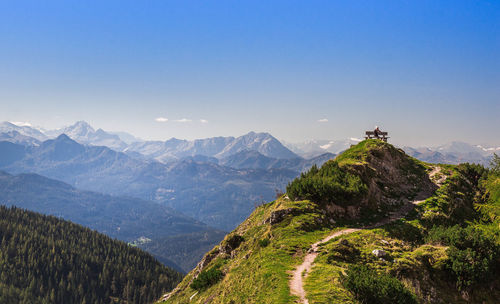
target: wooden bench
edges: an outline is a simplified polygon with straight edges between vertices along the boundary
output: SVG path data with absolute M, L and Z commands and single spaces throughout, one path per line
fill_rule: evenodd
M 365 139 L 373 139 L 371 138 L 383 140 L 385 142 L 387 142 L 387 139 L 391 137 L 386 136 L 388 135 L 388 132 L 384 132 L 380 131 L 378 132 L 378 136 L 376 136 L 374 131 L 366 131 L 365 134 L 366 134 Z

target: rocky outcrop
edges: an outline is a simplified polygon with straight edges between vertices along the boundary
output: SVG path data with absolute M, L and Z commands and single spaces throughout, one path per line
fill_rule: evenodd
M 227 235 L 220 245 L 205 255 L 195 268 L 193 277 L 196 278 L 206 267 L 213 260 L 219 256 L 226 256 L 224 257 L 231 256 L 236 248 L 237 249 L 244 240 L 243 237 L 237 234 Z
M 243 237 L 237 234 L 233 234 L 235 235 L 231 235 L 224 240 L 219 247 L 219 251 L 221 255 L 222 254 L 231 255 L 234 250 L 239 247 L 242 242 L 244 241 Z
M 366 150 L 359 162 L 342 165 L 342 168 L 355 175 L 360 177 L 368 190 L 364 196 L 358 200 L 352 202 L 352 205 L 344 206 L 339 204 L 335 198 L 332 198 L 331 202 L 325 205 L 324 207 L 332 218 L 360 219 L 367 216 L 376 214 L 383 215 L 419 197 L 427 197 L 438 188 L 430 179 L 425 167 L 418 161 L 407 156 L 403 151 L 388 144 L 380 143 L 372 146 Z
M 274 211 L 271 214 L 268 218 L 264 220 L 264 224 L 269 224 L 274 225 L 283 221 L 287 216 L 292 215 L 297 215 L 299 212 L 299 210 L 295 208 L 288 208 L 286 209 L 282 209 Z

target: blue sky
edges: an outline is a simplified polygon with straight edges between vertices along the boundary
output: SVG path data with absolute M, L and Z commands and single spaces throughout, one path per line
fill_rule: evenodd
M 458 140 L 474 143 L 500 144 L 500 1 L 494 1 L 122 1 L 19 1 L 0 1 L 0 120 L 21 121 L 52 128 L 83 120 L 106 130 L 123 130 L 147 139 L 186 138 L 190 139 L 224 135 L 240 135 L 252 130 L 269 132 L 281 139 L 292 141 L 361 137 L 364 131 L 378 125 L 390 132 L 394 143 L 414 145 L 432 145 Z M 169 120 L 158 122 L 157 117 Z

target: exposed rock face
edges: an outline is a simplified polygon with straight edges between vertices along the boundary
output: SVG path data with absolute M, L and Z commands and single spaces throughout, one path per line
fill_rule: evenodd
M 396 207 L 413 200 L 417 197 L 427 197 L 437 189 L 437 186 L 431 181 L 425 167 L 416 161 L 408 157 L 401 149 L 397 149 L 390 145 L 386 144 L 379 144 L 366 150 L 362 159 L 360 158 L 358 163 L 344 165 L 343 167 L 350 172 L 361 177 L 368 189 L 367 193 L 359 200 L 348 206 L 342 206 L 338 204 L 334 198 L 327 204 L 324 207 L 333 218 L 338 218 L 357 219 L 368 214 L 386 213 L 387 211 L 392 210 Z M 361 210 L 365 210 L 363 215 Z
M 219 247 L 219 252 L 222 254 L 226 254 L 230 255 L 235 249 L 239 247 L 239 245 L 245 240 L 240 235 L 236 234 L 230 236 L 225 240 L 223 241 Z
M 213 259 L 219 255 L 219 250 L 215 250 L 205 255 L 201 261 L 199 263 L 196 268 L 197 271 L 198 269 L 198 273 L 202 271 Z
M 221 243 L 220 245 L 205 255 L 195 268 L 194 270 L 194 274 L 193 278 L 196 278 L 206 267 L 213 260 L 217 257 L 224 255 L 228 256 L 232 256 L 235 249 L 237 249 L 244 240 L 243 237 L 237 234 L 233 234 L 227 236 Z
M 273 225 L 279 223 L 284 220 L 286 216 L 290 215 L 294 215 L 298 213 L 298 210 L 294 208 L 286 208 L 288 209 L 283 209 L 272 212 L 270 216 L 264 221 L 265 224 L 269 224 Z
M 219 248 L 216 248 L 211 251 L 205 255 L 202 259 L 192 271 L 193 275 L 188 285 L 190 285 L 192 281 L 198 277 L 199 275 L 210 263 L 213 260 L 221 254 L 220 249 L 219 251 L 220 245 Z M 172 297 L 176 294 L 182 291 L 182 289 L 178 286 L 175 288 L 170 292 L 164 295 L 163 296 L 160 300 L 162 302 L 166 301 Z

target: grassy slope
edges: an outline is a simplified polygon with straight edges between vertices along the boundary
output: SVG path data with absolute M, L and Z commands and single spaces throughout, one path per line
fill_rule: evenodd
M 337 227 L 326 220 L 321 208 L 315 203 L 308 201 L 293 202 L 283 197 L 275 201 L 258 207 L 251 216 L 225 239 L 235 234 L 243 236 L 244 242 L 229 256 L 220 255 L 209 263 L 205 270 L 215 265 L 221 265 L 221 269 L 226 275 L 222 280 L 209 288 L 195 295 L 196 291 L 189 287 L 194 271 L 188 274 L 167 303 L 294 303 L 298 299 L 290 295 L 288 284 L 289 280 L 289 272 L 302 262 L 303 256 L 313 243 L 336 230 L 345 227 Z M 421 300 L 425 302 L 425 297 L 438 297 L 445 302 L 460 302 L 460 295 L 452 284 L 443 279 L 443 264 L 446 258 L 446 248 L 423 243 L 420 231 L 419 215 L 427 210 L 420 210 L 420 214 L 415 211 L 412 218 L 374 229 L 361 231 L 344 237 L 360 251 L 359 257 L 349 263 L 365 263 L 375 268 L 407 279 L 403 281 L 414 291 L 412 283 L 419 281 L 423 291 L 432 289 L 432 293 L 422 295 Z M 344 261 L 328 261 L 333 249 L 339 243 L 337 238 L 323 245 L 312 271 L 306 280 L 306 289 L 310 303 L 356 303 L 352 295 L 338 282 L 339 272 L 344 270 L 348 263 Z M 360 143 L 335 159 L 340 166 L 357 166 L 366 164 L 367 151 L 379 150 L 386 144 L 371 140 Z M 264 224 L 272 212 L 293 207 L 295 212 L 276 225 Z M 372 249 L 383 249 L 390 253 L 390 262 L 375 259 L 371 253 Z M 484 297 L 479 299 L 491 304 L 495 293 L 484 293 Z M 409 163 L 429 169 L 431 166 L 409 158 Z M 264 248 L 259 245 L 259 240 L 270 238 L 270 244 Z M 452 174 L 454 167 L 447 166 L 442 168 L 443 174 Z
M 227 273 L 223 280 L 205 291 L 200 293 L 193 298 L 193 303 L 203 303 L 212 296 L 216 296 L 210 303 L 290 303 L 294 299 L 289 295 L 288 280 L 288 272 L 301 262 L 301 253 L 306 251 L 312 243 L 328 234 L 331 230 L 324 228 L 307 232 L 299 228 L 307 226 L 320 216 L 315 204 L 307 201 L 295 202 L 281 198 L 274 202 L 261 206 L 243 223 L 233 232 L 243 236 L 244 241 L 236 251 L 233 259 L 226 259 L 219 257 L 212 261 L 208 267 L 218 263 L 222 264 L 221 269 Z M 301 210 L 302 214 L 291 217 L 272 227 L 268 224 L 262 224 L 270 215 L 272 211 L 287 208 L 294 208 Z M 183 291 L 174 296 L 168 303 L 186 303 L 196 291 L 188 287 L 194 273 L 190 273 L 179 286 Z M 266 238 L 270 238 L 270 245 L 261 248 L 258 241 Z

